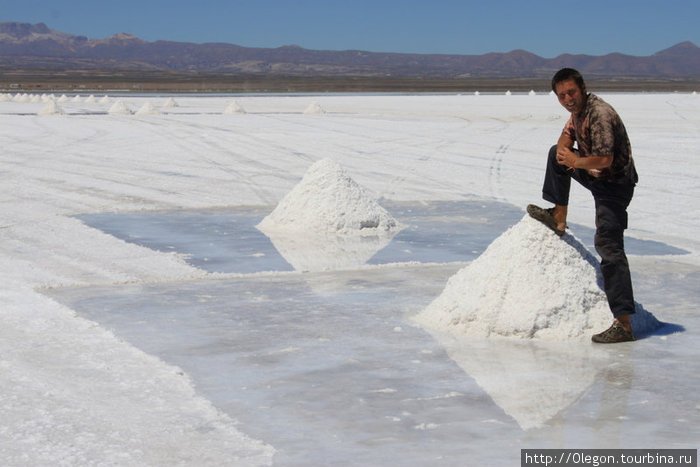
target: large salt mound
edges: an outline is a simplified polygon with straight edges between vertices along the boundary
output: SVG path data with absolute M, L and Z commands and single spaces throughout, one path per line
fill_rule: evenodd
M 400 228 L 397 221 L 369 195 L 367 191 L 353 180 L 338 163 L 330 159 L 323 159 L 312 165 L 298 184 L 282 199 L 278 205 L 257 227 L 263 232 L 276 231 L 318 233 L 334 233 L 345 234 L 360 233 L 375 234 L 382 231 L 389 231 Z
M 558 237 L 547 228 L 526 215 L 522 220 L 495 240 L 481 256 L 450 278 L 442 294 L 415 318 L 418 323 L 428 328 L 446 332 L 456 336 L 535 338 L 558 340 L 590 338 L 590 334 L 604 330 L 612 323 L 612 317 L 601 285 L 599 262 L 572 234 Z M 638 336 L 662 326 L 652 315 L 637 304 L 632 326 Z

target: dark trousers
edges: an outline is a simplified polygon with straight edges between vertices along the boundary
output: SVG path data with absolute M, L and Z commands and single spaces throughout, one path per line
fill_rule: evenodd
M 594 245 L 601 258 L 601 271 L 603 278 L 604 290 L 614 318 L 635 313 L 635 309 L 629 265 L 624 249 L 623 233 L 627 226 L 627 208 L 633 196 L 634 185 L 602 181 L 590 176 L 584 169 L 570 170 L 556 161 L 556 145 L 550 149 L 543 188 L 543 198 L 557 205 L 568 206 L 570 186 L 572 178 L 591 191 L 594 198 L 596 215 L 595 221 L 596 229 Z

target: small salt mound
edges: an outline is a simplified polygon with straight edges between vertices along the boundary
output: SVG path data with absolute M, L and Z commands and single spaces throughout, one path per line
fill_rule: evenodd
M 175 99 L 171 97 L 167 99 L 164 105 L 164 107 L 171 108 L 178 107 L 179 105 L 175 100 Z
M 68 101 L 69 99 L 64 93 L 58 100 L 59 103 L 62 103 Z
M 264 232 L 273 231 L 350 234 L 354 233 L 371 234 L 400 228 L 396 220 L 369 195 L 367 191 L 353 180 L 338 163 L 330 159 L 323 159 L 312 165 L 298 184 L 282 199 L 278 205 L 257 227 Z
M 29 102 L 32 103 L 41 103 L 41 96 L 39 95 L 32 95 L 30 98 Z
M 11 96 L 7 94 L 0 94 L 0 102 L 8 102 L 12 100 Z
M 136 115 L 156 115 L 161 113 L 152 103 L 148 102 L 147 102 L 143 104 L 143 105 L 136 113 Z
M 246 112 L 240 105 L 237 101 L 233 101 L 235 102 L 230 103 L 225 109 L 223 113 L 226 114 L 245 114 Z
M 505 95 L 507 96 L 511 96 L 512 94 L 513 93 L 509 90 L 507 91 L 506 91 Z
M 529 93 L 530 96 L 535 96 L 536 94 L 537 93 L 533 90 L 530 90 Z
M 308 106 L 304 112 L 304 114 L 324 114 L 326 113 L 324 109 L 316 102 L 314 101 Z
M 89 95 L 86 99 L 85 103 L 90 104 L 92 104 L 96 102 L 96 99 L 94 95 Z
M 42 110 L 37 113 L 42 116 L 49 115 L 62 115 L 65 113 L 61 107 L 53 100 L 49 100 Z
M 99 100 L 99 103 L 105 105 L 105 104 L 109 104 L 111 101 L 111 99 L 106 95 Z
M 132 112 L 126 105 L 122 100 L 118 100 L 109 109 L 108 113 L 114 115 L 131 115 Z
M 81 103 L 82 101 L 82 99 L 80 95 L 76 95 L 71 101 L 71 102 L 76 103 Z
M 492 336 L 562 340 L 590 338 L 591 334 L 608 328 L 613 319 L 599 281 L 600 273 L 598 260 L 572 235 L 557 237 L 549 229 L 527 216 L 495 240 L 481 256 L 450 278 L 442 294 L 415 318 L 418 323 L 429 328 L 459 336 L 487 337 Z M 651 314 L 638 305 L 632 321 L 636 335 L 642 335 L 662 326 Z

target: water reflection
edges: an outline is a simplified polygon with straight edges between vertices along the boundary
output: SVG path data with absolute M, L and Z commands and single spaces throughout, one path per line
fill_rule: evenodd
M 513 418 L 524 431 L 543 427 L 559 414 L 577 402 L 595 382 L 598 373 L 610 363 L 610 355 L 605 350 L 591 345 L 587 342 L 572 342 L 562 343 L 515 340 L 503 338 L 477 339 L 460 338 L 431 330 L 432 335 L 445 349 L 450 358 L 481 387 L 504 412 Z
M 377 235 L 329 235 L 310 233 L 304 235 L 284 233 L 270 231 L 266 234 L 278 252 L 295 270 L 300 272 L 337 270 L 355 268 L 365 264 L 380 250 L 391 242 L 396 232 L 388 232 Z

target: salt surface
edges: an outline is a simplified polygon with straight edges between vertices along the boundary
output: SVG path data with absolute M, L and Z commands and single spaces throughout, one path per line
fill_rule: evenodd
M 567 234 L 561 239 L 535 220 L 526 217 L 495 240 L 480 257 L 450 278 L 442 294 L 415 318 L 418 323 L 427 327 L 459 336 L 485 337 L 497 336 L 559 340 L 587 338 L 593 332 L 602 331 L 610 325 L 612 318 L 601 284 L 599 263 L 573 235 Z M 640 336 L 661 326 L 653 316 L 637 304 L 633 322 L 634 331 Z
M 308 170 L 301 181 L 283 198 L 275 209 L 256 226 L 265 233 L 279 231 L 294 232 L 350 234 L 357 233 L 371 235 L 381 232 L 395 231 L 400 228 L 398 223 L 365 189 L 355 182 L 337 162 L 327 158 L 314 163 Z

